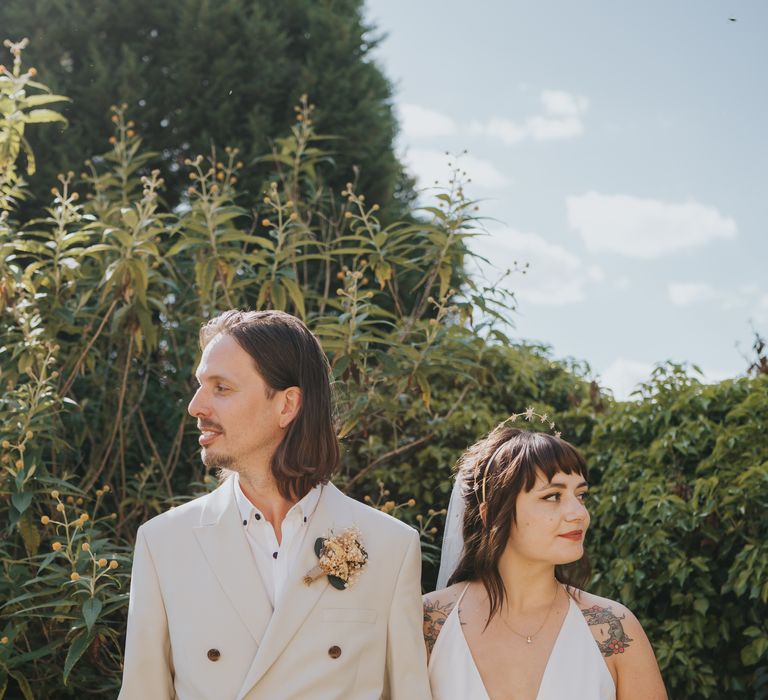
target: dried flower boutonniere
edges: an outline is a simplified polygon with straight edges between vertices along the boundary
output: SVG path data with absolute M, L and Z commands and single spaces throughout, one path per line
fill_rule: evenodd
M 318 564 L 309 571 L 304 577 L 304 583 L 308 586 L 323 575 L 327 575 L 329 581 L 332 586 L 341 590 L 352 587 L 367 561 L 368 555 L 361 542 L 360 532 L 355 528 L 350 528 L 337 535 L 317 539 L 314 548 L 319 560 Z

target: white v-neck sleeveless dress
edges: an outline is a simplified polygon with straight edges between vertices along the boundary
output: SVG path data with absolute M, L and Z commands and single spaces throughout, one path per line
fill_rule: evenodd
M 569 597 L 569 608 L 546 665 L 536 700 L 616 700 L 615 684 L 586 621 L 576 603 Z M 432 651 L 429 663 L 429 675 L 433 700 L 490 700 L 473 659 L 462 630 L 458 610 L 468 585 L 449 614 L 439 634 Z

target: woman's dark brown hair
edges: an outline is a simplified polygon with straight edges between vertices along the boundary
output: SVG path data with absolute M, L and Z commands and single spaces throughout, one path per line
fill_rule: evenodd
M 464 549 L 456 569 L 448 581 L 448 585 L 463 581 L 480 580 L 486 589 L 490 604 L 489 621 L 499 611 L 505 600 L 505 590 L 498 568 L 499 561 L 508 543 L 512 527 L 516 520 L 516 503 L 519 493 L 533 489 L 539 471 L 550 481 L 557 472 L 582 475 L 587 480 L 587 466 L 582 456 L 571 444 L 550 434 L 521 430 L 502 424 L 470 448 L 459 460 L 457 477 L 461 482 L 465 505 L 463 525 Z M 575 563 L 555 566 L 555 579 L 569 587 L 582 588 L 589 577 L 590 569 L 586 555 Z M 485 502 L 485 520 L 481 516 L 481 501 Z M 483 479 L 485 484 L 483 501 Z
M 328 481 L 339 465 L 339 445 L 333 421 L 329 363 L 317 340 L 300 319 L 281 311 L 245 311 L 229 310 L 211 319 L 200 329 L 200 345 L 203 349 L 211 339 L 220 333 L 229 334 L 253 359 L 256 369 L 268 386 L 268 395 L 292 387 L 300 387 L 302 394 L 300 410 L 289 426 L 285 436 L 272 457 L 271 469 L 281 495 L 287 499 L 301 498 L 314 486 Z

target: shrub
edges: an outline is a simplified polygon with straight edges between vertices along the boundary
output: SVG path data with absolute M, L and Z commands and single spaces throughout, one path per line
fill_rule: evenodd
M 705 386 L 677 366 L 659 366 L 637 401 L 619 404 L 596 424 L 589 452 L 595 482 L 591 555 L 597 572 L 593 591 L 621 600 L 639 616 L 654 646 L 672 698 L 768 698 L 768 560 L 766 506 L 768 502 L 768 437 L 764 428 L 768 419 L 768 376 L 762 375 Z

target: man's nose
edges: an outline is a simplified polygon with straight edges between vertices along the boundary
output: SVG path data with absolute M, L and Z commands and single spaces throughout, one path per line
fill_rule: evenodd
M 207 412 L 206 404 L 204 394 L 201 386 L 195 393 L 189 403 L 187 409 L 189 414 L 193 417 L 204 416 Z

